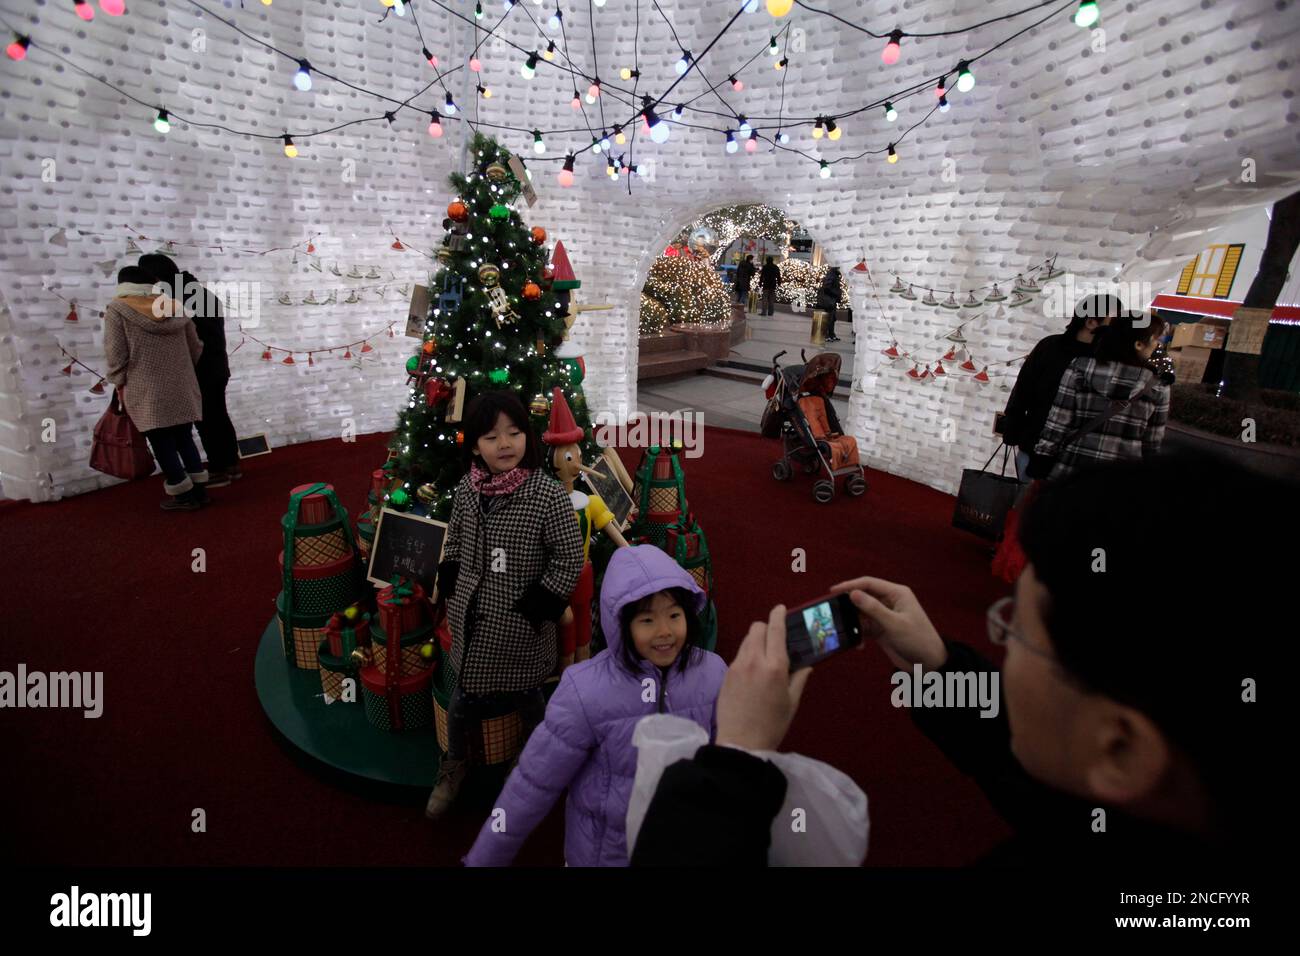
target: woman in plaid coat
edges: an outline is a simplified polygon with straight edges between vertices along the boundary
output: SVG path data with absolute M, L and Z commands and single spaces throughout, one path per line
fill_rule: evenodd
M 557 664 L 557 623 L 567 613 L 568 601 L 583 566 L 583 549 L 569 499 L 563 488 L 542 469 L 538 441 L 530 427 L 526 411 L 512 392 L 488 392 L 477 398 L 466 414 L 464 444 L 471 467 L 455 490 L 443 561 L 438 572 L 439 600 L 446 602 L 453 641 L 448 662 L 458 678 L 448 706 L 448 747 L 425 812 L 431 819 L 439 818 L 454 801 L 466 771 L 468 722 L 502 705 L 519 711 L 526 736 L 540 723 L 546 706 L 541 686 Z
M 1097 332 L 1095 356 L 1074 358 L 1062 376 L 1053 405 L 1038 440 L 1028 469 L 1030 477 L 1057 481 L 1083 467 L 1119 461 L 1141 460 L 1155 456 L 1162 442 L 1170 405 L 1170 389 L 1148 362 L 1157 345 L 1165 323 L 1160 317 L 1120 316 Z

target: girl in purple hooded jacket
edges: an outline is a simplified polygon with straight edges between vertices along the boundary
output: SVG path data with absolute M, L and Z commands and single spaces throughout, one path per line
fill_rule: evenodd
M 569 866 L 626 866 L 628 861 L 625 820 L 636 771 L 637 754 L 631 738 L 638 720 L 653 713 L 670 713 L 694 719 L 714 737 L 715 705 L 727 667 L 721 658 L 697 646 L 702 631 L 698 616 L 708 599 L 688 573 L 661 549 L 644 545 L 616 550 L 608 566 L 601 590 L 601 625 L 609 646 L 591 659 L 567 668 L 547 707 L 543 724 L 533 733 L 464 863 L 471 866 L 502 866 L 510 864 L 522 844 L 567 786 L 565 857 Z

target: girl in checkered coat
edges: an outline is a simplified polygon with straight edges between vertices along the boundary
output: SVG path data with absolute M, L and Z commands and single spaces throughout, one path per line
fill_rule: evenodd
M 568 866 L 627 866 L 626 818 L 638 763 L 633 734 L 642 717 L 667 712 L 693 720 L 713 736 L 716 729 L 716 703 L 727 668 L 719 656 L 701 648 L 702 630 L 698 617 L 708 599 L 691 576 L 663 551 L 652 545 L 618 548 L 608 564 L 600 594 L 601 625 L 610 645 L 592 658 L 567 668 L 547 707 L 544 722 L 530 740 L 465 861 L 470 866 L 508 866 L 527 836 L 546 816 L 556 800 L 567 788 L 565 858 Z
M 441 817 L 456 798 L 467 770 L 469 722 L 501 707 L 519 711 L 526 736 L 541 722 L 546 705 L 541 686 L 557 665 L 557 623 L 564 617 L 585 558 L 568 494 L 541 466 L 540 448 L 522 404 L 512 392 L 487 392 L 475 400 L 466 413 L 464 446 L 469 471 L 455 490 L 443 561 L 438 576 L 439 601 L 445 601 L 453 639 L 448 662 L 458 678 L 448 705 L 448 748 L 426 808 L 429 819 Z

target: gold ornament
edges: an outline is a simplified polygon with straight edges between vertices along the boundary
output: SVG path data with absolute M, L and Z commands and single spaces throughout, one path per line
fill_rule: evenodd
M 420 649 L 420 654 L 423 659 L 431 659 L 434 652 L 434 646 L 432 642 L 430 642 L 422 645 Z
M 489 180 L 496 183 L 504 181 L 507 175 L 506 168 L 498 163 L 493 163 L 487 167 L 486 174 Z
M 480 280 L 486 287 L 491 288 L 496 286 L 499 280 L 500 272 L 498 268 L 494 265 L 489 263 L 485 263 L 478 269 L 478 276 Z
M 452 250 L 447 246 L 440 246 L 436 253 L 436 256 L 439 262 L 446 264 L 450 263 L 452 256 Z
M 535 416 L 542 417 L 548 415 L 550 409 L 549 404 L 545 396 L 539 393 L 532 400 L 529 406 L 530 412 Z
M 416 495 L 419 500 L 427 505 L 431 506 L 437 499 L 438 495 L 437 490 L 435 485 L 431 483 L 426 483 L 421 485 L 417 488 Z

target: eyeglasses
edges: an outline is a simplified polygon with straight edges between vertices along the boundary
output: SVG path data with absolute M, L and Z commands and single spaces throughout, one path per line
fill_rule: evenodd
M 1007 596 L 997 601 L 987 611 L 987 624 L 989 640 L 995 645 L 1004 646 L 1011 640 L 1015 640 L 1025 649 L 1056 664 L 1055 655 L 1032 645 L 1020 634 L 1012 626 L 1014 616 L 1015 600 L 1013 596 Z

